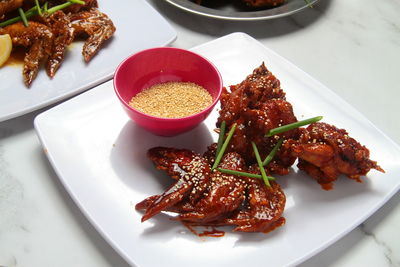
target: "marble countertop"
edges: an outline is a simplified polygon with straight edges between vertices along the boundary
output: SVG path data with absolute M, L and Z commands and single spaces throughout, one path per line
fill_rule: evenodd
M 397 110 L 399 93 L 400 55 L 400 2 L 393 0 L 382 1 L 366 0 L 322 0 L 313 8 L 291 16 L 269 21 L 245 22 L 216 20 L 195 15 L 179 10 L 164 1 L 148 0 L 168 20 L 178 33 L 178 38 L 171 46 L 189 48 L 233 32 L 245 32 L 286 58 L 330 88 L 361 112 L 379 128 L 396 142 L 400 144 L 400 130 Z M 33 127 L 33 119 L 46 108 L 0 124 L 0 266 L 46 266 L 98 266 L 129 266 L 108 244 L 87 220 L 62 186 L 43 152 Z M 398 192 L 389 201 L 367 220 L 340 240 L 305 262 L 299 266 L 400 266 L 400 246 L 398 226 L 400 222 L 400 193 Z

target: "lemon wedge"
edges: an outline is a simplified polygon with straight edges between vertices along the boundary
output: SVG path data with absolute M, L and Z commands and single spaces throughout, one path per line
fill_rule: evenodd
M 7 61 L 11 53 L 12 49 L 12 42 L 11 37 L 7 34 L 3 35 L 0 35 L 0 67 Z

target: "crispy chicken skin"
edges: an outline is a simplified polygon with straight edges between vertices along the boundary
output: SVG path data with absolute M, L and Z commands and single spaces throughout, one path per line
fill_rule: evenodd
M 99 50 L 103 43 L 107 40 L 112 36 L 116 29 L 113 23 L 109 17 L 95 8 L 91 8 L 90 10 L 71 14 L 70 16 L 71 26 L 73 28 L 73 32 L 74 36 L 83 35 L 89 36 L 85 42 L 83 47 L 82 54 L 86 62 L 90 61 L 93 57 Z
M 221 96 L 221 107 L 220 114 L 217 123 L 218 128 L 224 120 L 229 130 L 235 122 L 237 126 L 231 141 L 228 151 L 233 151 L 239 153 L 246 161 L 248 165 L 254 164 L 255 158 L 251 144 L 251 140 L 255 142 L 262 158 L 267 156 L 278 141 L 279 136 L 269 137 L 264 136 L 268 131 L 274 128 L 297 121 L 290 103 L 286 101 L 285 94 L 281 88 L 279 80 L 267 69 L 263 64 L 254 70 L 252 74 L 246 77 L 246 79 L 237 85 L 230 86 L 230 92 L 225 87 Z M 283 175 L 289 173 L 289 167 L 294 163 L 295 159 L 289 152 L 282 148 L 272 162 L 266 167 L 273 173 L 277 173 Z M 279 135 L 285 139 L 297 139 L 300 131 L 297 129 Z
M 2 19 L 5 14 L 18 8 L 21 7 L 24 1 L 25 0 L 1 0 L 0 3 L 0 19 Z
M 9 34 L 12 40 L 13 45 L 18 46 L 22 46 L 28 48 L 28 52 L 26 54 L 24 58 L 23 75 L 24 83 L 28 86 L 30 86 L 32 82 L 36 77 L 39 69 L 40 63 L 48 58 L 51 53 L 53 41 L 54 36 L 50 28 L 45 25 L 41 23 L 35 22 L 30 22 L 28 27 L 25 27 L 22 22 L 18 22 L 5 27 L 0 29 L 0 34 Z
M 292 155 L 299 158 L 298 167 L 317 181 L 325 190 L 329 190 L 333 188 L 333 183 L 341 174 L 345 175 L 351 179 L 361 182 L 360 177 L 366 175 L 372 168 L 382 172 L 384 171 L 376 162 L 369 159 L 369 150 L 354 139 L 350 137 L 345 129 L 339 129 L 332 125 L 325 123 L 320 122 L 314 123 L 303 129 L 299 140 L 291 140 L 283 145 L 291 151 Z
M 169 211 L 178 213 L 177 219 L 188 225 L 197 225 L 212 226 L 231 225 L 235 226 L 234 231 L 249 232 L 268 232 L 284 224 L 285 220 L 282 216 L 285 204 L 285 195 L 277 183 L 272 182 L 272 187 L 266 188 L 262 181 L 251 178 L 246 179 L 233 175 L 224 174 L 217 171 L 210 171 L 210 159 L 196 154 L 189 150 L 157 147 L 149 150 L 148 156 L 155 163 L 156 168 L 166 171 L 176 182 L 161 195 L 150 196 L 136 205 L 136 209 L 145 211 L 142 222 L 162 211 Z M 225 154 L 219 166 L 226 169 L 246 171 L 245 161 L 236 153 L 232 152 Z M 207 156 L 212 154 L 206 152 Z

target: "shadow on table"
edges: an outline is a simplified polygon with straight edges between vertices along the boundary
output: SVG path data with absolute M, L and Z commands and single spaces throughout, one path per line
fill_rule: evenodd
M 255 38 L 262 38 L 275 37 L 296 32 L 308 27 L 319 20 L 329 8 L 332 0 L 321 0 L 312 8 L 308 8 L 293 15 L 270 20 L 252 21 L 234 21 L 210 18 L 185 11 L 173 6 L 165 1 L 153 0 L 148 1 L 164 16 L 172 22 L 188 29 L 188 30 L 217 37 L 232 33 L 233 32 L 244 32 Z

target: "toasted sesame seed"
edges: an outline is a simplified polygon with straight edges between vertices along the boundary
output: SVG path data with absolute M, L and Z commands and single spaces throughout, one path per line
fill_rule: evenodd
M 200 112 L 212 103 L 212 97 L 206 89 L 194 83 L 186 82 L 168 82 L 157 84 L 146 89 L 134 96 L 128 104 L 146 114 L 158 117 L 171 118 L 179 118 L 188 116 Z

